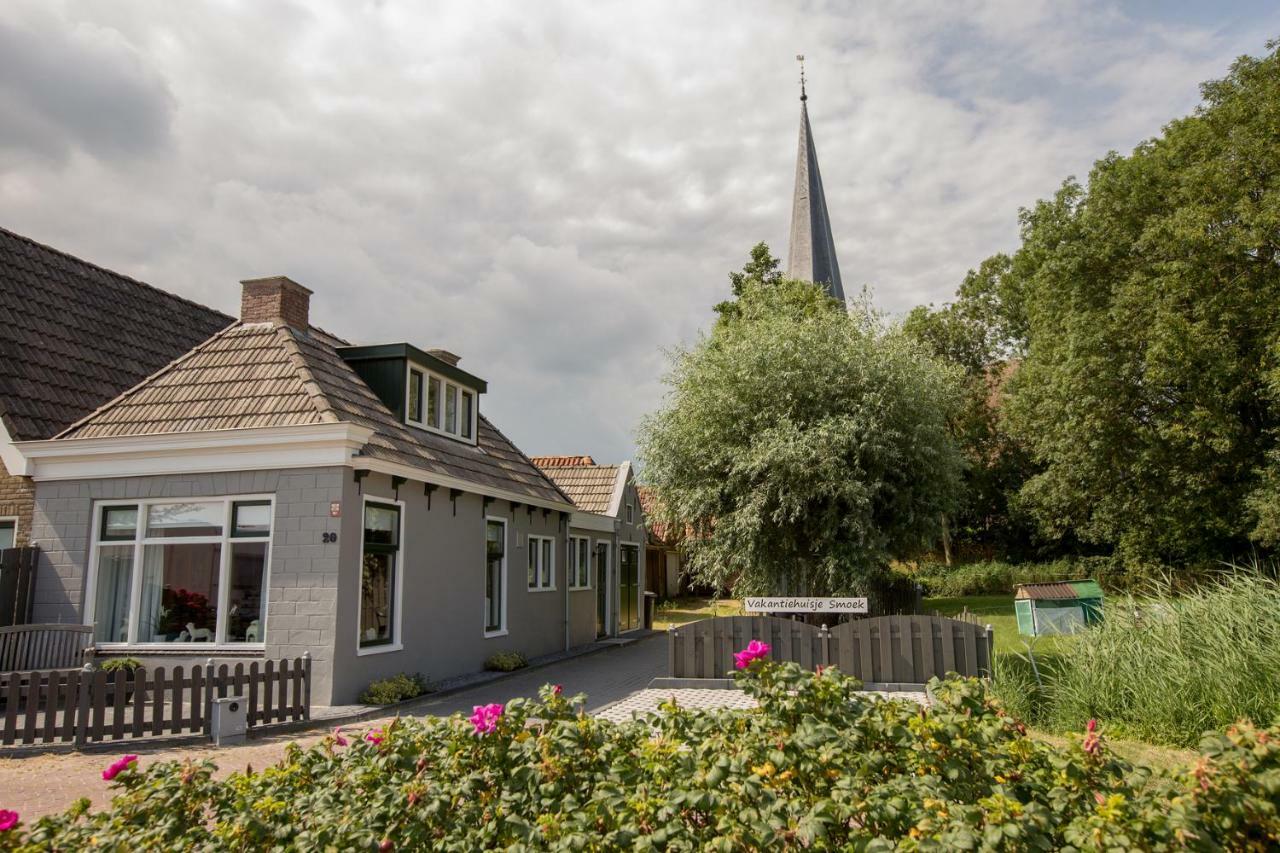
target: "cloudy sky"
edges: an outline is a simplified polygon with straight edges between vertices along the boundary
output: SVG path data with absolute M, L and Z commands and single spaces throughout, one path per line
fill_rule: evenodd
M 528 453 L 590 453 L 605 461 L 631 456 L 635 426 L 662 398 L 663 349 L 695 339 L 751 245 L 762 239 L 785 255 L 798 119 L 796 52 L 808 55 L 810 111 L 847 292 L 867 284 L 885 312 L 948 299 L 970 266 L 1017 243 L 1017 212 L 1111 149 L 1126 151 L 1198 102 L 1198 82 L 1224 74 L 1233 58 L 1280 34 L 1280 5 L 1259 3 L 1089 2 L 805 3 L 513 2 L 14 2 L 0 5 L 0 226 L 234 314 L 242 278 L 284 273 L 314 289 L 312 321 L 359 343 L 404 341 L 451 349 L 491 385 L 482 408 Z

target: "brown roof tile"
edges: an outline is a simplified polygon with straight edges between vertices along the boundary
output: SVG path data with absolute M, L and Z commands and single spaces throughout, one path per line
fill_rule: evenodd
M 609 515 L 621 465 L 602 465 L 575 463 L 561 466 L 541 465 L 538 461 L 550 458 L 559 459 L 565 457 L 531 457 L 542 470 L 572 501 L 582 511 Z M 576 459 L 585 457 L 568 457 Z

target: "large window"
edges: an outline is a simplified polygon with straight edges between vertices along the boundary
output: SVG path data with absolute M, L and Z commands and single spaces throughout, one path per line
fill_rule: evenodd
M 506 521 L 499 519 L 487 519 L 486 524 L 485 601 L 485 633 L 491 636 L 505 632 L 506 622 Z
M 589 552 L 590 548 L 588 537 L 574 537 L 569 538 L 569 552 L 568 569 L 570 588 L 585 589 L 590 587 L 590 565 Z
M 265 640 L 265 609 L 273 512 L 271 499 L 206 498 L 183 501 L 152 501 L 123 504 L 101 504 L 97 509 L 91 597 L 95 639 L 100 643 L 165 644 L 262 644 Z
M 554 589 L 554 541 L 551 537 L 534 536 L 530 535 L 528 539 L 528 586 L 530 590 L 542 591 Z
M 401 526 L 401 508 L 397 505 L 367 501 L 364 508 L 359 637 L 359 646 L 363 648 L 391 645 L 397 641 L 397 603 Z
M 411 365 L 407 371 L 407 383 L 405 397 L 405 420 L 411 425 L 460 438 L 470 443 L 475 443 L 477 428 L 477 396 L 474 390 L 461 386 L 423 368 Z
M 15 547 L 16 541 L 16 519 L 0 519 L 0 550 Z

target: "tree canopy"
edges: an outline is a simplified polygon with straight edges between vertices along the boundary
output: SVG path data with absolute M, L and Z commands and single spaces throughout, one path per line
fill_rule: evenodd
M 940 365 L 899 329 L 885 329 L 868 314 L 851 315 L 819 286 L 787 279 L 749 277 L 743 279 L 730 323 L 723 319 L 690 349 L 674 352 L 666 404 L 642 424 L 639 449 L 646 479 L 659 492 L 667 521 L 695 528 L 689 543 L 690 566 L 697 579 L 747 595 L 789 591 L 819 594 L 858 593 L 882 572 L 890 557 L 935 543 L 942 514 L 954 509 L 962 462 L 946 425 L 958 406 L 958 370 Z

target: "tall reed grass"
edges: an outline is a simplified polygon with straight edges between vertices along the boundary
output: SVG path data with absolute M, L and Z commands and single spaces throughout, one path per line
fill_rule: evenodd
M 1005 655 L 998 661 L 994 688 L 1011 712 L 1034 724 L 1055 731 L 1080 731 L 1090 717 L 1100 719 L 1115 735 L 1180 746 L 1195 745 L 1205 730 L 1223 727 L 1243 717 L 1265 725 L 1280 717 L 1280 583 L 1256 573 L 1232 573 L 1176 596 L 1166 584 L 1142 596 L 1111 597 L 1106 604 L 1104 624 L 1080 635 L 1055 642 L 1035 658 L 1041 672 L 1038 684 L 1025 657 Z

